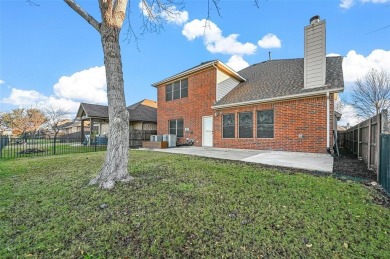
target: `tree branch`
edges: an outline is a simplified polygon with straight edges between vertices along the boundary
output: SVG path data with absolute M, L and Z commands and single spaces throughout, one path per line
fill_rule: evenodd
M 96 21 L 96 19 L 86 12 L 73 0 L 64 0 L 71 8 L 83 18 L 90 24 L 100 33 L 100 23 Z

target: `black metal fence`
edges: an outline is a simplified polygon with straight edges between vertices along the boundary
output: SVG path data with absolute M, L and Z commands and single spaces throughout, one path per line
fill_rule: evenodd
M 25 139 L 21 138 L 11 138 L 3 136 L 0 136 L 0 159 L 13 158 L 23 157 L 40 156 L 55 155 L 75 153 L 93 152 L 98 151 L 103 151 L 107 149 L 107 144 L 105 143 L 102 144 L 95 140 L 83 141 L 79 138 L 29 138 Z

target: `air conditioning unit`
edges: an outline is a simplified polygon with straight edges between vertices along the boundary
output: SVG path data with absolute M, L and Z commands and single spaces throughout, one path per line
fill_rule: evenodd
M 163 141 L 163 136 L 161 135 L 151 135 L 150 137 L 150 141 L 155 142 L 159 142 Z
M 167 141 L 168 142 L 168 146 L 169 148 L 172 147 L 176 147 L 177 138 L 176 135 L 170 134 L 164 134 L 163 137 L 163 141 Z

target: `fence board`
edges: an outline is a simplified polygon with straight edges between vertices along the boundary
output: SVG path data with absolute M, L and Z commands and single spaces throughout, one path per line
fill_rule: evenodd
M 381 145 L 380 154 L 379 177 L 379 184 L 381 184 L 384 189 L 390 194 L 390 134 L 382 134 L 380 137 L 380 147 Z

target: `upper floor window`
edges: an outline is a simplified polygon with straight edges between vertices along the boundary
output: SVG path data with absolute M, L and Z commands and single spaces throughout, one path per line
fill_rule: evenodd
M 169 101 L 186 97 L 188 97 L 188 80 L 187 78 L 185 79 L 179 80 L 172 83 L 166 85 L 166 101 Z

